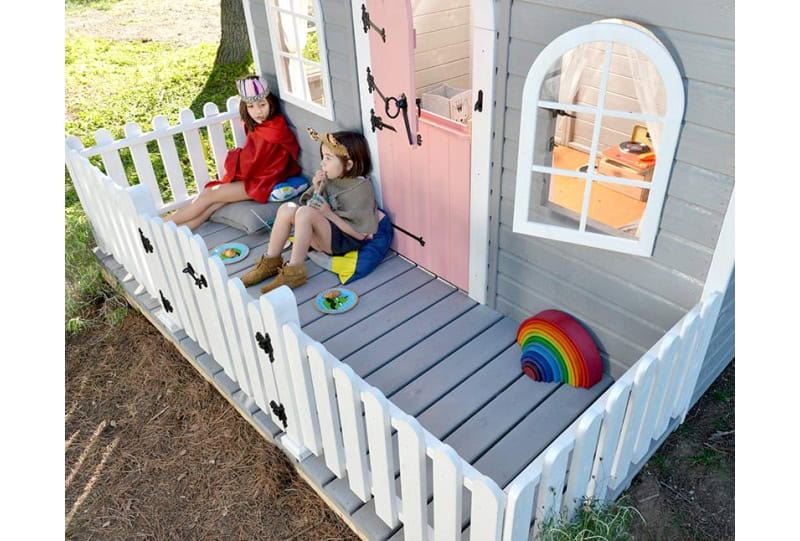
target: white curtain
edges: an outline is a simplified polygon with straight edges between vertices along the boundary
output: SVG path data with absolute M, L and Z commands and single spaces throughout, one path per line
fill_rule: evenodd
M 663 116 L 665 112 L 666 91 L 659 74 L 654 65 L 642 54 L 638 51 L 626 46 L 624 50 L 629 62 L 637 99 L 641 108 L 641 113 L 646 115 Z M 646 123 L 653 145 L 653 150 L 657 156 L 661 138 L 662 126 L 661 122 L 649 121 Z
M 307 19 L 294 17 L 288 13 L 274 11 L 276 24 L 279 29 L 280 50 L 295 56 L 304 49 L 307 39 Z M 292 58 L 286 67 L 286 79 L 293 93 L 309 100 L 308 84 L 304 75 L 303 64 Z M 278 7 L 284 10 L 305 15 L 308 13 L 308 4 L 314 0 L 294 0 L 298 10 L 293 9 L 292 0 L 277 0 Z

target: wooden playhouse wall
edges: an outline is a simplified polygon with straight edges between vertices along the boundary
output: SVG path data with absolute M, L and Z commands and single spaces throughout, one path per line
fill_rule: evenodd
M 686 0 L 663 4 L 623 0 L 588 2 L 577 0 L 502 0 L 497 7 L 499 32 L 496 88 L 497 110 L 493 158 L 490 243 L 489 280 L 488 303 L 518 321 L 549 307 L 565 310 L 581 320 L 594 332 L 612 376 L 618 377 L 699 300 L 734 184 L 734 13 L 732 0 L 703 5 Z M 512 233 L 512 224 L 522 89 L 526 75 L 536 57 L 549 42 L 570 29 L 608 17 L 625 18 L 647 26 L 666 45 L 685 79 L 687 99 L 684 122 L 652 258 L 635 256 Z M 715 337 L 721 356 L 730 354 L 733 334 L 732 309 L 729 322 L 717 327 L 721 335 Z

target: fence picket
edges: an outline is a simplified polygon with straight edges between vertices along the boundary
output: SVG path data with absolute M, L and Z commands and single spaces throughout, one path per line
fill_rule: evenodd
M 163 226 L 160 217 L 152 217 L 145 215 L 139 215 L 139 226 L 152 247 L 152 252 L 146 255 L 147 264 L 151 270 L 155 291 L 154 298 L 158 300 L 164 311 L 162 315 L 179 327 L 183 327 L 180 312 L 177 308 L 177 300 L 173 291 L 174 285 L 170 282 L 171 277 L 167 270 L 172 264 L 166 249 L 163 245 L 163 235 L 159 237 L 158 230 Z M 166 310 L 165 301 L 169 303 L 172 312 Z
M 114 258 L 123 265 L 128 274 L 122 281 L 128 281 L 136 270 L 134 259 L 134 252 L 135 248 L 130 241 L 126 220 L 120 208 L 124 206 L 124 189 L 106 177 L 104 183 L 108 201 L 113 212 L 111 214 L 111 220 L 113 224 L 117 251 Z
M 146 254 L 139 229 L 139 216 L 154 214 L 148 190 L 144 185 L 136 185 L 123 189 L 120 194 L 118 210 L 127 224 L 123 233 L 128 238 L 131 245 L 131 253 L 135 267 L 133 268 L 135 277 L 141 286 L 152 296 L 156 294 L 150 269 L 146 260 Z
M 230 125 L 232 132 L 235 147 L 243 147 L 246 139 L 243 124 L 241 117 L 237 116 L 230 120 Z M 238 111 L 240 99 L 238 96 L 231 96 L 226 101 L 226 107 L 228 112 Z
M 692 396 L 694 392 L 699 374 L 704 361 L 722 303 L 723 293 L 716 291 L 708 296 L 703 302 L 700 315 L 702 323 L 700 332 L 695 343 L 695 348 L 692 355 L 694 361 L 691 365 L 685 381 L 682 395 L 681 412 L 681 423 L 684 421 L 690 405 Z
M 374 495 L 376 513 L 388 527 L 393 528 L 399 524 L 396 488 L 394 475 L 395 467 L 395 460 L 392 443 L 392 429 L 388 402 L 379 390 L 368 385 L 360 394 L 364 405 L 367 437 L 369 451 L 370 467 L 372 474 L 372 492 Z
M 214 256 L 207 259 L 209 274 L 209 288 L 215 299 L 221 331 L 227 346 L 225 358 L 215 358 L 228 376 L 237 381 L 233 365 L 234 359 L 243 357 L 241 345 L 245 339 L 239 335 L 240 330 L 235 323 L 231 295 L 227 287 L 228 275 L 224 264 L 218 256 Z
M 462 507 L 463 478 L 462 459 L 449 445 L 443 444 L 434 447 L 432 451 L 433 473 L 434 535 L 435 541 L 455 541 L 461 539 Z
M 427 489 L 426 448 L 424 434 L 420 425 L 413 417 L 406 415 L 396 419 L 395 426 L 397 430 L 399 454 L 402 503 L 402 520 L 406 538 L 417 540 L 428 540 L 427 505 Z
M 604 407 L 604 416 L 599 435 L 597 448 L 594 459 L 591 478 L 588 484 L 587 496 L 592 496 L 600 500 L 604 500 L 612 474 L 613 460 L 620 441 L 621 430 L 633 384 L 630 377 L 624 376 L 607 391 L 607 397 Z
M 77 138 L 71 137 L 67 139 L 67 145 L 71 148 L 67 152 L 67 165 L 70 176 L 93 233 L 98 248 L 106 254 L 111 254 L 111 246 L 108 237 L 108 228 L 106 224 L 106 217 L 100 204 L 96 192 L 92 188 L 95 183 L 93 179 L 96 169 L 89 163 L 88 159 L 80 156 L 78 152 L 83 146 Z
M 508 490 L 505 518 L 503 530 L 503 541 L 528 541 L 529 533 L 534 511 L 533 507 L 535 496 L 541 483 L 541 468 L 530 470 L 528 481 L 524 483 L 512 483 Z
M 233 278 L 228 281 L 227 285 L 233 309 L 234 319 L 239 330 L 240 345 L 243 356 L 232 360 L 232 368 L 236 375 L 235 379 L 245 394 L 254 399 L 259 408 L 271 417 L 272 421 L 278 426 L 282 428 L 281 422 L 269 405 L 271 399 L 278 400 L 278 394 L 267 353 L 259 349 L 256 337 L 256 332 L 263 333 L 261 318 L 257 308 L 239 278 Z
M 215 123 L 207 125 L 207 133 L 209 141 L 209 146 L 216 166 L 217 176 L 217 180 L 222 179 L 225 173 L 224 163 L 227 156 L 228 150 L 225 138 L 224 129 L 222 123 Z M 204 118 L 210 118 L 220 115 L 219 110 L 216 104 L 209 102 L 203 106 Z
M 357 377 L 349 366 L 341 363 L 333 369 L 333 377 L 336 389 L 336 395 L 340 416 L 345 457 L 349 486 L 353 493 L 364 502 L 368 501 L 370 497 L 370 482 L 367 462 L 365 429 L 364 425 L 362 404 L 360 398 L 360 390 Z
M 345 476 L 345 468 L 344 451 L 338 406 L 335 396 L 333 376 L 333 366 L 339 362 L 318 342 L 311 342 L 307 347 L 307 352 L 314 390 L 315 399 L 317 406 L 320 425 L 320 432 L 326 467 L 340 479 Z
M 185 295 L 182 290 L 181 283 L 184 277 L 181 273 L 180 256 L 174 242 L 170 240 L 174 235 L 175 224 L 170 222 L 166 223 L 159 217 L 154 217 L 150 221 L 154 250 L 159 256 L 169 290 L 167 298 L 173 308 L 172 317 L 177 320 L 188 336 L 192 337 L 196 335 Z
M 149 188 L 151 197 L 156 209 L 161 209 L 164 204 L 152 164 L 149 152 L 146 143 L 131 143 L 129 148 L 140 183 Z M 127 122 L 124 128 L 125 135 L 129 138 L 136 138 L 142 135 L 142 130 L 139 124 L 135 122 Z
M 472 481 L 471 491 L 470 530 L 470 541 L 495 540 L 500 540 L 503 532 L 503 515 L 505 499 L 505 494 L 499 489 L 494 481 L 482 475 Z
M 550 517 L 557 518 L 561 505 L 567 466 L 570 453 L 573 447 L 574 441 L 563 441 L 550 446 L 544 455 L 542 463 L 542 475 L 536 500 L 536 507 L 534 527 L 534 534 Z
M 611 472 L 611 479 L 609 483 L 609 488 L 614 489 L 623 481 L 632 463 L 632 457 L 636 438 L 640 430 L 646 403 L 650 395 L 654 375 L 656 371 L 656 357 L 649 351 L 637 364 L 640 363 L 634 377 L 634 381 L 621 433 L 621 441 L 615 457 Z
M 173 136 L 168 134 L 160 135 L 156 139 L 173 198 L 174 202 L 183 202 L 189 198 L 185 182 L 184 177 Z M 169 121 L 163 115 L 158 115 L 153 118 L 152 122 L 155 134 L 166 132 L 170 127 Z
M 98 147 L 100 147 L 100 153 L 106 174 L 119 186 L 124 188 L 129 186 L 129 182 L 123 165 L 121 159 L 117 150 L 103 150 L 102 147 L 109 145 L 114 142 L 114 138 L 110 131 L 102 127 L 95 132 L 95 139 Z
M 634 446 L 633 462 L 637 463 L 645 456 L 653 439 L 660 437 L 661 433 L 656 433 L 657 418 L 671 375 L 672 370 L 676 361 L 676 355 L 680 345 L 680 339 L 675 331 L 670 331 L 664 338 L 659 349 L 656 362 L 656 370 L 653 380 L 651 395 L 647 402 L 642 424 Z
M 672 397 L 672 404 L 670 410 L 664 413 L 667 418 L 680 416 L 681 412 L 683 390 L 688 373 L 694 360 L 693 354 L 696 349 L 696 343 L 699 337 L 701 331 L 702 321 L 700 317 L 700 311 L 701 305 L 697 304 L 686 316 L 681 330 L 681 334 L 683 339 L 679 356 L 681 360 L 679 369 L 676 371 L 674 381 L 671 386 L 670 396 Z
M 204 187 L 210 180 L 204 147 L 200 135 L 200 129 L 192 126 L 196 123 L 194 114 L 189 108 L 181 110 L 179 115 L 180 125 L 183 127 L 182 132 L 198 192 L 202 191 Z
M 292 454 L 302 453 L 304 449 L 299 444 L 302 440 L 300 424 L 297 420 L 297 409 L 291 383 L 288 359 L 283 331 L 284 324 L 291 323 L 299 324 L 299 318 L 296 299 L 290 288 L 284 286 L 261 296 L 259 300 L 259 307 L 265 332 L 269 333 L 274 351 L 273 355 L 275 362 L 271 364 L 280 400 L 288 420 L 288 425 L 285 430 L 292 441 L 285 441 L 284 444 L 293 448 Z
M 175 266 L 173 270 L 177 287 L 177 293 L 185 307 L 186 320 L 188 324 L 185 328 L 188 335 L 204 349 L 208 350 L 203 344 L 207 345 L 203 323 L 199 317 L 200 313 L 192 290 L 195 286 L 188 274 L 183 272 L 189 259 L 185 253 L 179 238 L 191 234 L 186 226 L 177 227 L 173 222 L 164 222 L 162 230 L 164 234 L 165 240 Z M 181 227 L 185 233 L 180 233 Z
M 587 489 L 592 472 L 599 435 L 604 415 L 603 411 L 599 406 L 593 405 L 584 413 L 576 427 L 575 438 L 575 444 L 570 461 L 569 474 L 566 485 L 566 490 L 563 497 L 567 515 L 570 520 L 574 517 L 575 510 L 587 493 Z
M 294 322 L 290 322 L 283 325 L 283 334 L 286 347 L 289 368 L 293 391 L 296 397 L 297 415 L 301 430 L 303 443 L 316 457 L 322 453 L 322 447 L 310 368 L 306 352 L 309 339 L 307 335 L 300 330 L 300 326 Z

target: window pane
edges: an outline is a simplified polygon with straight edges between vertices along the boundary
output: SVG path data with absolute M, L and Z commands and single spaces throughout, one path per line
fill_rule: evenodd
M 305 77 L 308 95 L 311 101 L 321 106 L 325 106 L 326 102 L 324 92 L 324 87 L 322 77 L 322 71 L 319 64 L 314 64 L 304 63 Z
M 286 89 L 291 94 L 300 98 L 305 98 L 303 89 L 304 85 L 304 77 L 302 67 L 299 62 L 293 59 L 285 57 L 280 57 L 281 72 L 286 83 Z
M 543 173 L 533 172 L 531 176 L 531 191 L 528 220 L 550 225 L 558 226 L 574 230 L 578 229 L 585 187 L 585 181 L 580 178 Z
M 295 0 L 296 12 L 300 14 L 304 14 L 310 17 L 316 18 L 316 12 L 314 2 L 313 0 Z
M 298 19 L 298 25 L 305 28 L 305 32 L 300 34 L 300 42 L 302 45 L 302 57 L 306 60 L 319 63 L 320 61 L 318 34 L 315 24 L 304 19 Z
M 649 190 L 642 188 L 611 183 L 599 182 L 593 182 L 590 199 L 587 231 L 598 232 L 613 236 L 620 236 L 639 239 L 639 227 L 646 207 Z
M 568 51 L 547 70 L 540 98 L 544 100 L 558 102 L 564 104 L 577 104 L 589 106 L 596 106 L 601 71 L 604 63 L 605 42 L 588 42 Z
M 654 65 L 642 54 L 636 50 L 623 44 L 615 43 L 613 49 L 612 62 L 608 85 L 608 89 L 604 109 L 663 116 L 666 112 L 666 89 L 660 76 Z
M 294 23 L 294 17 L 285 13 L 277 11 L 273 11 L 273 20 L 277 33 L 276 39 L 279 52 L 291 54 L 295 54 L 297 50 L 297 38 Z

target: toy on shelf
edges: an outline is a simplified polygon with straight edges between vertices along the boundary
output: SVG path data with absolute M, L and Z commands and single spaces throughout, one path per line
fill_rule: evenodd
M 602 379 L 602 363 L 599 352 L 592 338 L 577 320 L 564 312 L 556 310 L 545 310 L 523 321 L 517 330 L 517 342 L 522 348 L 521 364 L 523 373 L 537 381 L 548 382 L 561 382 L 578 387 L 589 388 Z

